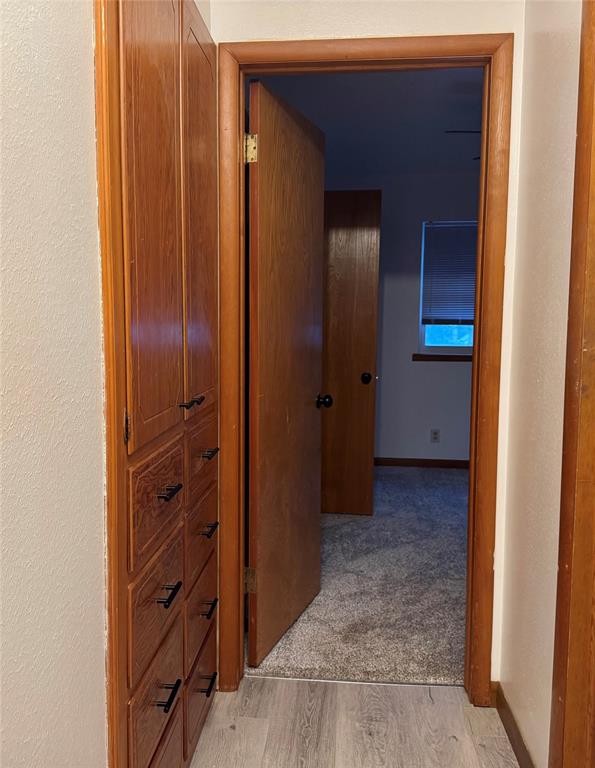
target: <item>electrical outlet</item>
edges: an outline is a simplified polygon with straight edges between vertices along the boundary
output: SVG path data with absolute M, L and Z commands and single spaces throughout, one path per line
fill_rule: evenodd
M 440 429 L 431 429 L 430 432 L 430 442 L 433 443 L 439 443 L 440 441 Z

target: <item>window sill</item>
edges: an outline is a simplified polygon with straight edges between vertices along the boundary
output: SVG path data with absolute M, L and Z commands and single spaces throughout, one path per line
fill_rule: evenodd
M 414 353 L 412 356 L 412 361 L 417 362 L 472 362 L 472 354 L 452 354 L 418 353 Z

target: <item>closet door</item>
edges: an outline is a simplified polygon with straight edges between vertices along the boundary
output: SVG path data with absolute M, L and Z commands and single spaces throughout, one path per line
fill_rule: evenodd
M 203 412 L 216 397 L 217 385 L 217 176 L 216 69 L 215 46 L 192 0 L 183 0 L 182 88 L 183 156 L 183 243 L 185 282 L 185 416 L 190 419 Z
M 127 385 L 130 453 L 182 420 L 183 384 L 183 285 L 182 281 L 179 119 L 179 4 L 174 0 L 145 0 L 121 3 L 123 153 L 127 336 Z

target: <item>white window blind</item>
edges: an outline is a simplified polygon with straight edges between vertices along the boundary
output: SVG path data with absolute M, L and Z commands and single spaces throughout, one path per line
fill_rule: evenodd
M 461 324 L 469 325 L 474 323 L 477 237 L 477 222 L 424 222 L 423 229 L 422 258 L 422 296 L 421 321 L 423 325 L 436 324 L 448 325 Z

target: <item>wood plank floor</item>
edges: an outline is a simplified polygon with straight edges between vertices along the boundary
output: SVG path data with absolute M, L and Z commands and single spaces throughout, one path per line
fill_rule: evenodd
M 462 688 L 319 682 L 282 679 L 245 677 L 237 693 L 218 693 L 190 768 L 518 768 L 517 763 L 496 710 L 473 708 Z

